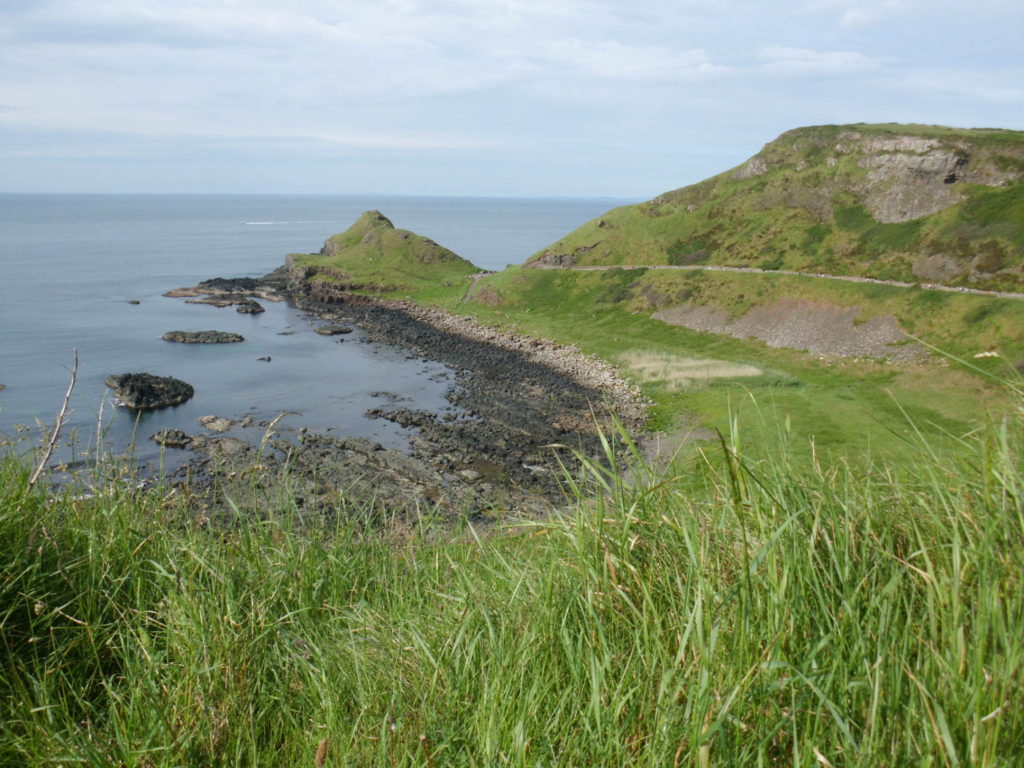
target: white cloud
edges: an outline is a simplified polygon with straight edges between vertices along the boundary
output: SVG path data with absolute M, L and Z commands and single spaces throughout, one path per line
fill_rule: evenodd
M 968 100 L 968 103 L 985 102 L 1000 104 L 1024 106 L 1024 67 L 1004 72 L 965 71 L 947 68 L 930 68 L 916 69 L 880 81 L 888 88 L 918 96 L 946 94 L 956 96 L 958 100 Z
M 0 105 L 0 129 L 48 137 L 17 149 L 56 156 L 75 131 L 83 133 L 75 152 L 83 153 L 99 133 L 140 136 L 139 153 L 178 137 L 199 147 L 255 141 L 269 153 L 284 152 L 290 137 L 309 155 L 350 155 L 348 147 L 422 157 L 469 150 L 536 157 L 546 148 L 564 158 L 587 147 L 600 154 L 595 167 L 616 161 L 627 168 L 638 147 L 692 147 L 698 136 L 712 144 L 726 140 L 753 148 L 797 123 L 900 118 L 939 123 L 968 116 L 972 122 L 1024 128 L 1023 74 L 1013 58 L 1024 7 L 1011 0 L 973 0 L 969 9 L 945 0 L 785 0 L 770 4 L 741 0 L 410 0 L 0 0 Z M 96 139 L 97 157 L 114 150 Z
M 582 75 L 606 79 L 624 79 L 657 80 L 681 78 L 697 74 L 709 74 L 726 69 L 711 63 L 705 51 L 700 49 L 676 50 L 659 46 L 631 46 L 612 41 L 592 41 L 570 38 L 549 41 L 543 48 L 543 54 L 549 62 L 565 66 Z
M 883 22 L 902 14 L 909 10 L 919 0 L 808 0 L 805 7 L 811 10 L 819 10 L 834 11 L 839 14 L 839 22 L 842 27 L 849 29 L 853 29 Z
M 818 51 L 810 49 L 773 45 L 762 49 L 760 56 L 766 63 L 765 67 L 770 71 L 800 75 L 837 75 L 863 73 L 879 70 L 885 64 L 883 59 L 868 56 L 856 51 Z

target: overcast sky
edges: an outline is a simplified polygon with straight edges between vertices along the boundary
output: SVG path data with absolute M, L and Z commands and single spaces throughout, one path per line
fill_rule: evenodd
M 785 129 L 808 124 L 893 121 L 1024 129 L 1024 0 L 761 0 L 72 0 L 0 0 L 0 191 L 348 193 L 455 195 L 563 195 L 647 198 L 735 166 Z

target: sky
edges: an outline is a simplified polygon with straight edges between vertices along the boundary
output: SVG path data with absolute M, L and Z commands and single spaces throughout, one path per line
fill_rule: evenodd
M 1010 0 L 446 0 L 0 0 L 0 192 L 153 192 L 568 196 L 646 199 L 736 166 L 786 129 L 806 125 L 857 122 L 901 122 L 1024 129 L 1024 1 Z

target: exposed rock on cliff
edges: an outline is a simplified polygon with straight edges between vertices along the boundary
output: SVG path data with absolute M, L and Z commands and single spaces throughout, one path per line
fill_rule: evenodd
M 925 355 L 924 348 L 910 340 L 892 316 L 876 317 L 862 321 L 858 307 L 842 307 L 796 299 L 787 299 L 768 305 L 753 308 L 741 317 L 732 319 L 723 311 L 713 306 L 688 304 L 655 312 L 651 316 L 668 323 L 696 330 L 724 334 L 738 338 L 755 338 L 765 341 L 770 347 L 786 347 L 810 352 L 823 357 L 865 357 L 904 361 L 918 359 Z

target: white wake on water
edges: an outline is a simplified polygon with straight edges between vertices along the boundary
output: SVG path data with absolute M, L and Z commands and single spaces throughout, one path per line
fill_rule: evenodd
M 331 223 L 330 221 L 322 220 L 318 220 L 314 221 L 243 221 L 242 225 L 259 225 L 263 226 L 270 225 L 296 225 L 319 224 L 324 224 Z

